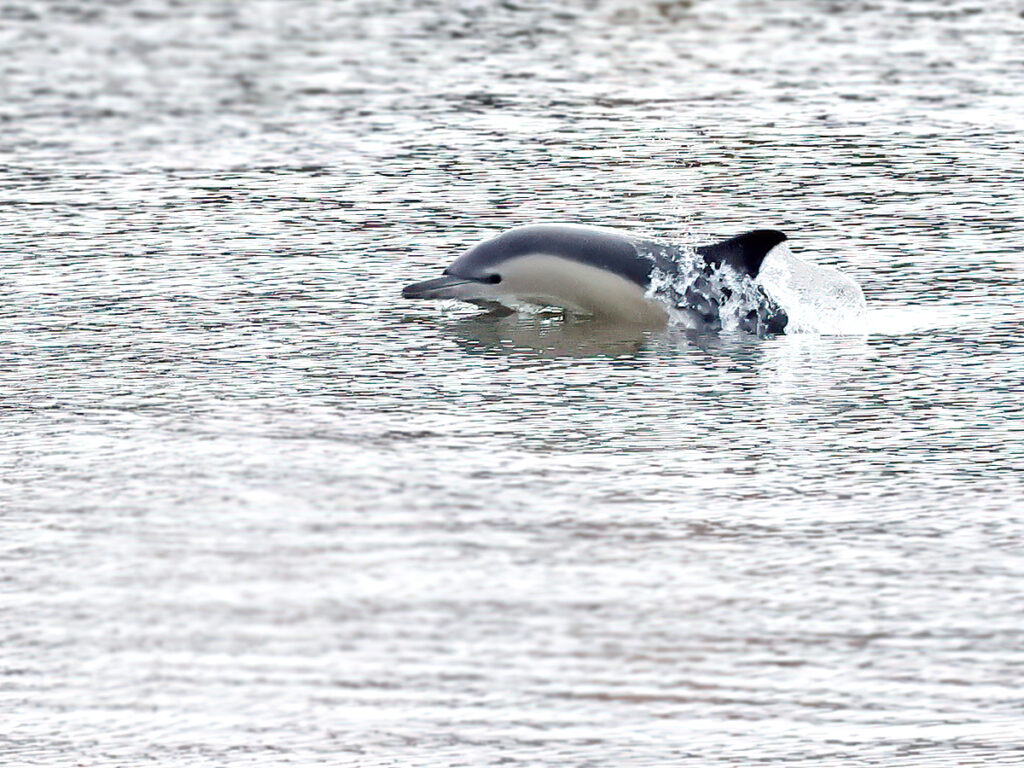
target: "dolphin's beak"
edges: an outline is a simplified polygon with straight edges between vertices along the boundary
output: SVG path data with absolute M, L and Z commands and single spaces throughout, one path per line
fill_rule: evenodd
M 478 293 L 480 283 L 476 281 L 445 275 L 441 277 L 409 285 L 403 288 L 402 296 L 407 299 L 465 299 Z

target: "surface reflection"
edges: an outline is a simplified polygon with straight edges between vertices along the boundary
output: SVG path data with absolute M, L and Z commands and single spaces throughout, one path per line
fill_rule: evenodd
M 514 355 L 530 354 L 543 358 L 588 358 L 592 357 L 635 358 L 649 345 L 654 331 L 638 327 L 604 322 L 594 319 L 574 319 L 551 315 L 527 315 L 517 314 L 501 317 L 485 313 L 444 326 L 444 331 L 456 339 L 460 347 L 471 353 Z

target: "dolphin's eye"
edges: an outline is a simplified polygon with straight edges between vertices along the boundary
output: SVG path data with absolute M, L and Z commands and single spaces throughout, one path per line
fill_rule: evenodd
M 496 284 L 501 283 L 502 277 L 498 274 L 492 274 L 483 278 L 483 282 L 491 284 Z

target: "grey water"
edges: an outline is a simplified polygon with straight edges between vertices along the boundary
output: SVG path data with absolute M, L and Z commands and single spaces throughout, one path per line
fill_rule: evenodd
M 1024 765 L 1024 202 L 1024 7 L 1009 1 L 607 0 L 236 2 L 6 0 L 0 11 L 0 763 L 13 766 L 473 766 Z M 839 269 L 862 285 L 870 313 L 863 333 L 772 337 L 609 327 L 540 313 L 494 320 L 465 305 L 402 302 L 401 285 L 434 276 L 464 248 L 511 225 L 557 220 L 616 227 L 673 242 L 705 242 L 764 225 L 788 232 L 794 256 Z

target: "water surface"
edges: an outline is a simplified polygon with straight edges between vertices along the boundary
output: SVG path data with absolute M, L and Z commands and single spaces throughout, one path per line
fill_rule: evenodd
M 78 5 L 37 0 L 0 6 L 0 531 L 0 754 L 9 765 L 885 765 L 1020 765 L 1022 754 L 1024 460 L 1020 132 L 1022 21 L 1013 2 L 686 2 L 460 3 L 100 2 Z M 795 255 L 844 270 L 862 285 L 870 308 L 868 334 L 769 338 L 612 328 L 537 315 L 493 321 L 464 306 L 401 302 L 401 285 L 432 276 L 465 247 L 506 227 L 543 219 L 615 226 L 677 242 L 702 242 L 763 225 L 787 231 Z

